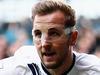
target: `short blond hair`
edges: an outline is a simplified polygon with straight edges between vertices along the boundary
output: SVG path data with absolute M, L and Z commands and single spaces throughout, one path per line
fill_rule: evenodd
M 75 17 L 75 13 L 73 9 L 68 5 L 60 1 L 44 0 L 43 0 L 39 2 L 33 7 L 32 12 L 32 18 L 34 22 L 34 19 L 35 15 L 44 15 L 49 14 L 58 10 L 59 10 L 64 13 L 66 21 L 65 25 L 65 29 L 67 27 L 73 27 L 74 26 L 76 22 Z

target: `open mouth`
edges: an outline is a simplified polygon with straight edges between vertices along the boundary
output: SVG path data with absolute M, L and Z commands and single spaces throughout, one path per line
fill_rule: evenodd
M 46 52 L 42 54 L 45 56 L 52 56 L 56 54 L 54 52 L 50 53 L 46 53 Z
M 53 53 L 45 53 L 47 52 L 43 53 L 43 59 L 48 62 L 54 61 L 56 57 L 56 53 L 52 52 Z

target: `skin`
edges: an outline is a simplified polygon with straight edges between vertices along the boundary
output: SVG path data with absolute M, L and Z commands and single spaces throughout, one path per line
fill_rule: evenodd
M 66 33 L 64 29 L 65 18 L 63 13 L 60 11 L 55 11 L 55 12 L 45 15 L 36 15 L 34 19 L 33 25 L 33 29 L 32 31 L 33 35 L 34 43 L 38 51 L 39 57 L 40 55 L 41 60 L 44 65 L 52 75 L 59 75 L 63 73 L 63 72 L 69 68 L 72 63 L 73 55 L 72 57 L 71 45 L 74 41 L 75 42 L 76 39 L 71 39 L 71 36 L 69 40 L 68 35 L 67 37 Z M 73 33 L 72 34 L 73 36 Z
M 3 59 L 7 57 L 7 50 L 8 46 L 7 41 L 5 37 L 1 35 L 0 38 L 0 59 Z

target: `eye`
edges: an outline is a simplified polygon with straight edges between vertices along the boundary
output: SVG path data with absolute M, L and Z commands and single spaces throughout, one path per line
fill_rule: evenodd
M 36 37 L 40 38 L 41 36 L 41 31 L 37 30 L 34 31 L 35 37 Z
M 49 36 L 54 36 L 52 37 L 59 36 L 60 36 L 60 33 L 56 31 L 52 30 L 54 31 L 50 31 L 49 33 Z

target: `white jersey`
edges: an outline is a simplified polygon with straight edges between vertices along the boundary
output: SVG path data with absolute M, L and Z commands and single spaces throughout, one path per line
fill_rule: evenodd
M 33 46 L 26 46 L 22 47 L 18 50 L 16 52 L 14 56 L 1 60 L 0 61 L 0 75 L 50 75 L 48 71 L 46 69 L 41 63 L 40 59 L 38 55 L 35 47 Z M 93 55 L 90 55 L 82 53 L 78 53 L 73 51 L 74 56 L 73 60 L 74 59 L 73 63 L 69 70 L 65 71 L 66 72 L 62 75 L 100 75 L 100 59 Z

